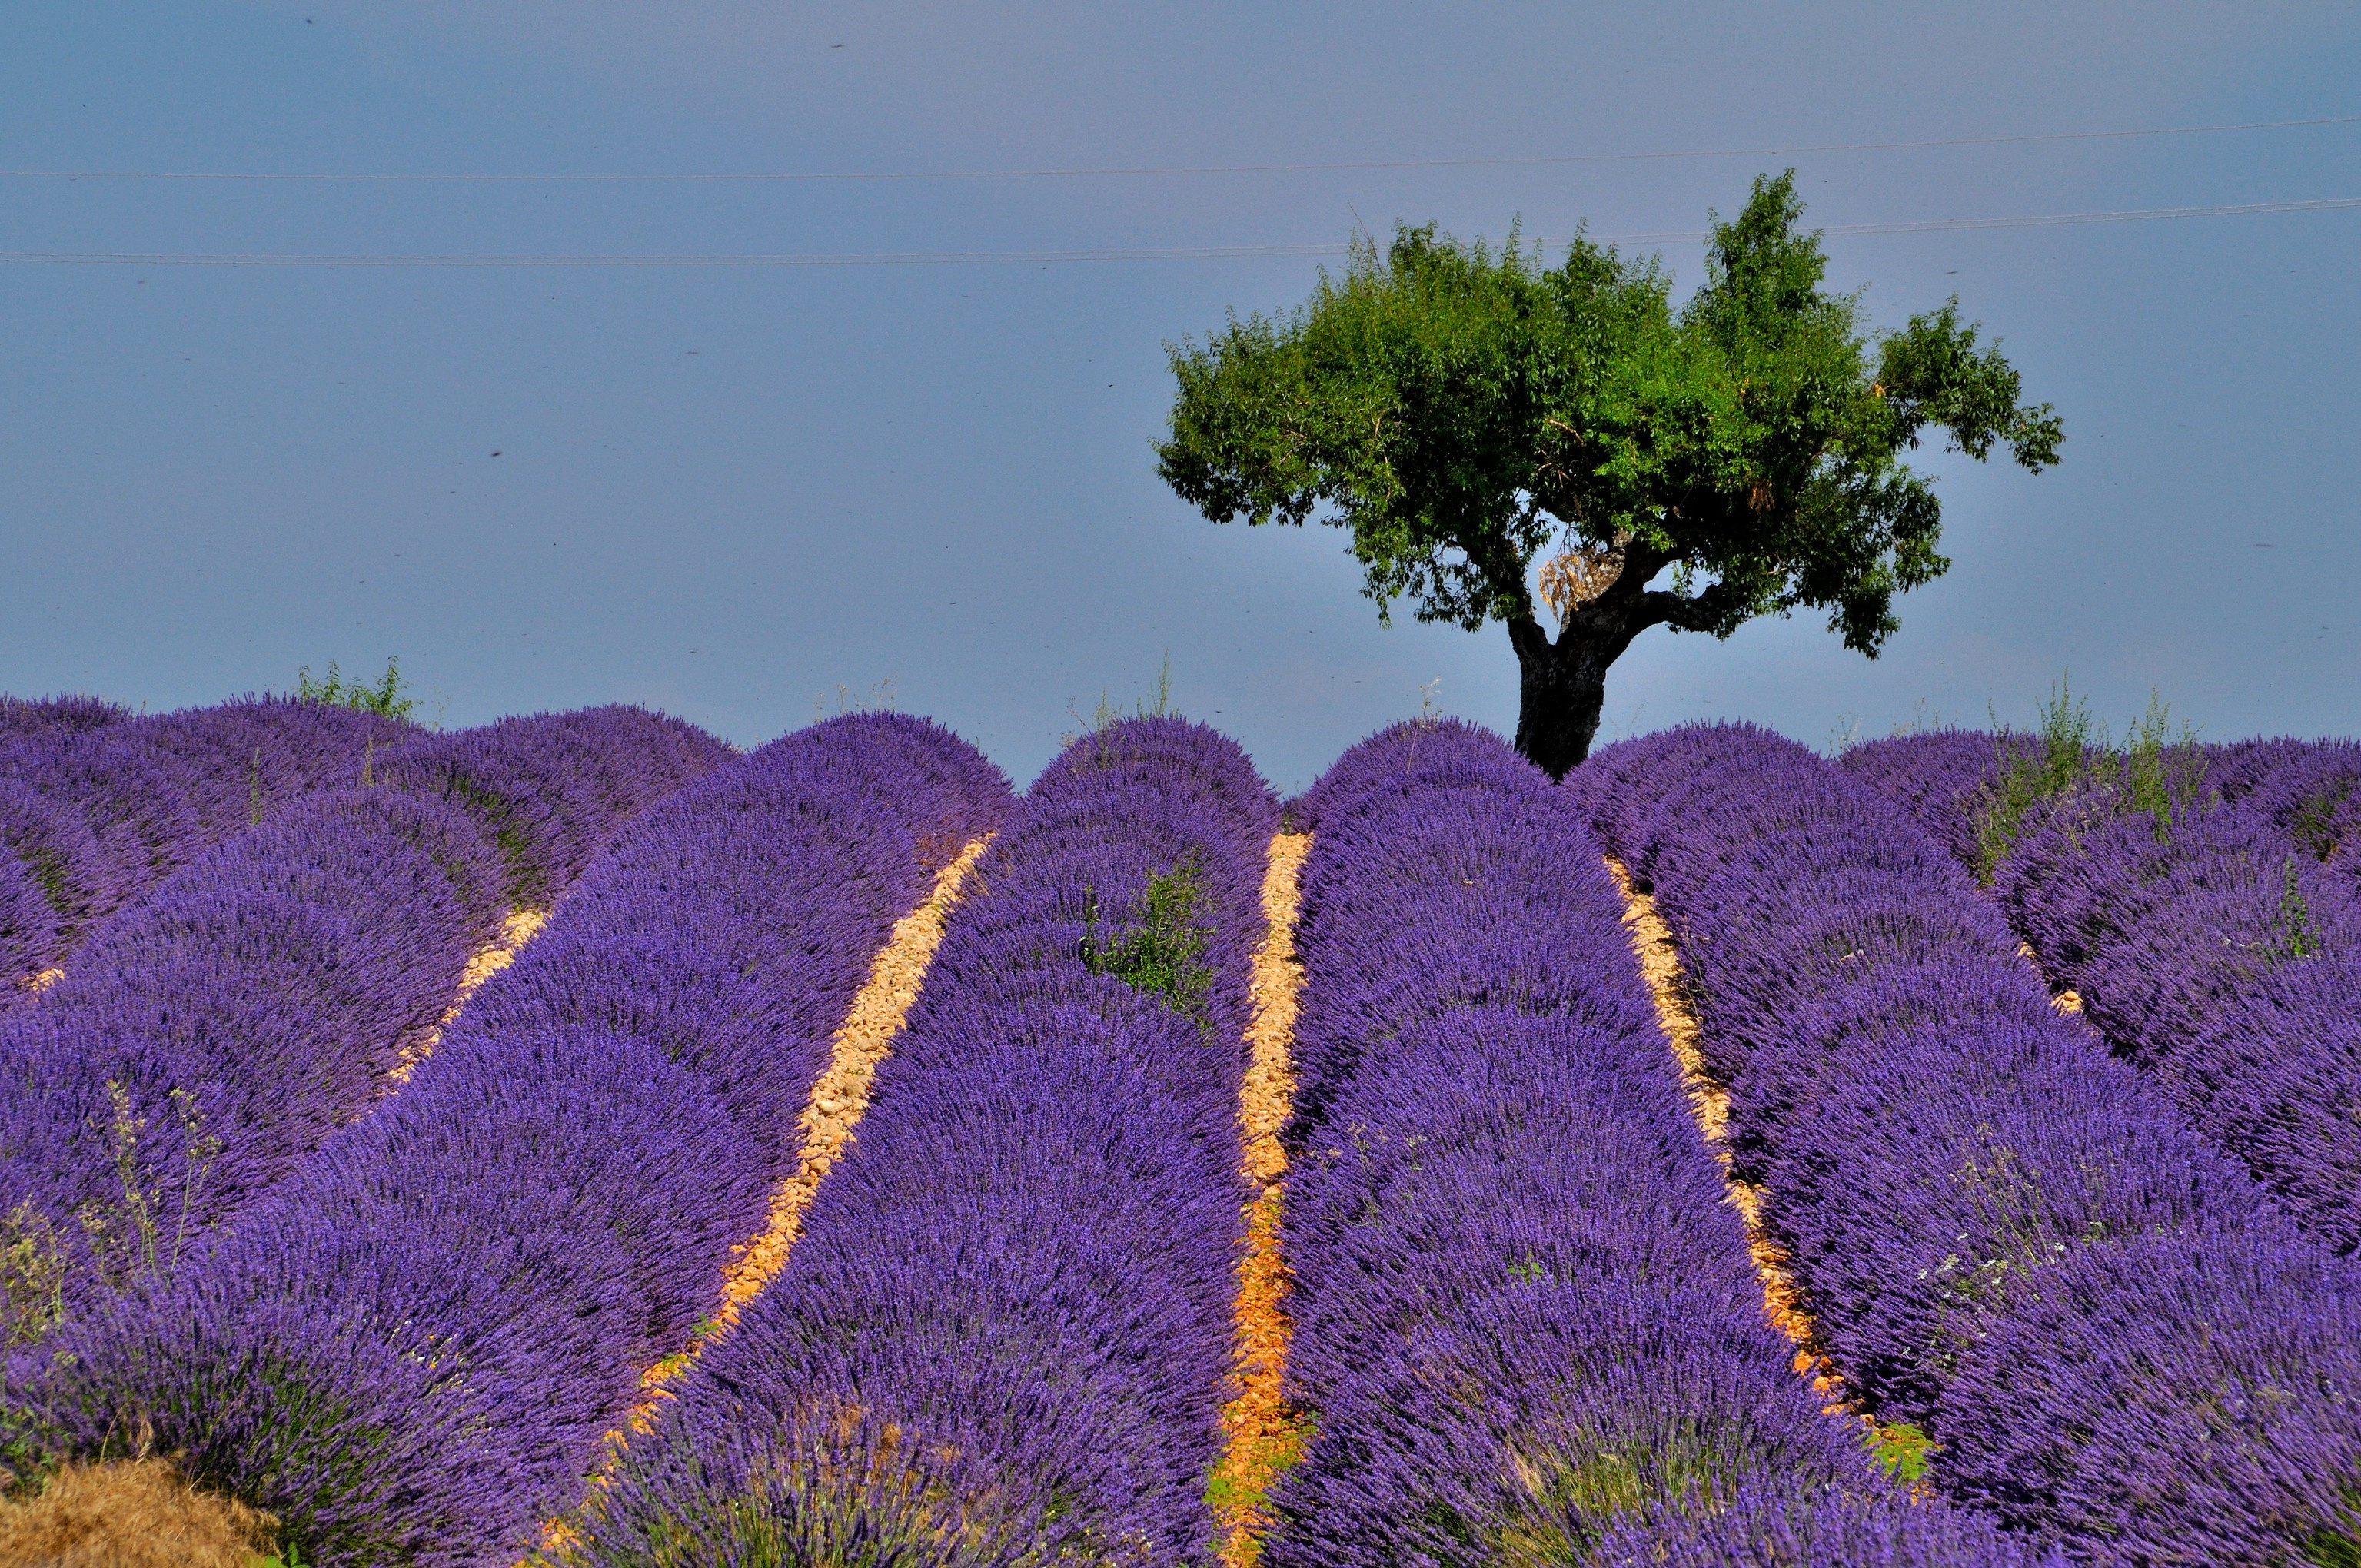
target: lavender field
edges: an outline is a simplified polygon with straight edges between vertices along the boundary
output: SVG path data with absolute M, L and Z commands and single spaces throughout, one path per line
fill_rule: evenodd
M 1218 732 L 1161 716 L 1098 724 L 1023 789 L 941 725 L 885 712 L 841 715 L 746 752 L 658 713 L 610 707 L 443 732 L 327 703 L 267 697 L 151 718 L 86 698 L 0 698 L 0 1563 L 730 1565 L 1850 1568 L 2361 1563 L 2361 744 L 1940 731 L 1858 745 L 1832 761 L 1752 726 L 1682 727 L 1605 748 L 1556 784 L 1489 732 L 1445 719 L 1385 729 L 1288 801 Z

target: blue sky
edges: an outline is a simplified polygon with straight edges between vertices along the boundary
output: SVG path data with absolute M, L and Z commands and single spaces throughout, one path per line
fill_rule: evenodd
M 1101 696 L 1136 697 L 1169 652 L 1177 705 L 1235 733 L 1283 788 L 1422 702 L 1508 729 L 1517 688 L 1505 631 L 1379 624 L 1336 532 L 1213 528 L 1159 487 L 1148 448 L 1170 398 L 1161 343 L 1307 293 L 1317 257 L 634 269 L 0 264 L 0 690 L 85 689 L 162 707 L 291 684 L 298 665 L 402 666 L 447 724 L 618 698 L 656 704 L 750 744 L 877 692 L 950 723 L 1027 777 Z M 1051 170 L 1490 159 L 2004 137 L 2361 115 L 2361 14 L 2353 6 L 1030 6 L 524 4 L 95 4 L 0 16 L 0 167 L 124 172 L 680 174 Z M 1927 455 L 1945 501 L 1949 576 L 1899 603 L 1905 628 L 1874 664 L 1845 652 L 1815 619 L 1758 623 L 1728 642 L 1652 630 L 1615 668 L 1604 736 L 1717 715 L 1760 719 L 1813 744 L 1928 717 L 2023 719 L 2062 669 L 2118 721 L 2157 688 L 2207 735 L 2359 732 L 2361 210 L 2118 224 L 1829 236 L 1832 274 L 1888 326 L 1956 291 L 2067 422 L 2064 465 L 2038 477 Z M 1355 225 L 1434 219 L 1459 235 L 1683 234 L 1739 205 L 1755 171 L 1794 165 L 1816 224 L 1844 225 L 2361 197 L 2361 124 L 2206 134 L 1767 155 L 1222 174 L 760 182 L 0 181 L 0 252 L 435 256 L 1066 251 L 1339 245 Z M 1661 246 L 1684 289 L 1697 278 L 1697 246 Z

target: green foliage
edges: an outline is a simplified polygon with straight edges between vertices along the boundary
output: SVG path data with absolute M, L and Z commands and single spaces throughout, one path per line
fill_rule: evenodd
M 62 1316 L 69 1260 L 61 1240 L 46 1216 L 27 1199 L 0 1221 L 0 1350 L 34 1341 Z
M 2152 690 L 2148 707 L 2128 733 L 2118 761 L 2125 807 L 2152 817 L 2158 841 L 2168 841 L 2174 828 L 2202 803 L 2205 763 L 2192 728 L 2184 723 L 2176 734 L 2170 728 L 2169 708 Z
M 1309 1416 L 1297 1415 L 1288 1423 L 1267 1453 L 1270 1471 L 1259 1486 L 1241 1481 L 1227 1464 L 1217 1462 L 1209 1475 L 1202 1494 L 1208 1510 L 1217 1521 L 1241 1517 L 1267 1519 L 1266 1505 L 1271 1485 L 1301 1462 L 1317 1432 L 1317 1422 Z M 1207 1560 L 1222 1560 L 1227 1540 L 1219 1537 L 1207 1544 Z
M 1093 973 L 1112 974 L 1137 991 L 1160 996 L 1173 1011 L 1196 1021 L 1202 1030 L 1211 1030 L 1210 1003 L 1213 974 L 1205 959 L 1210 933 L 1199 912 L 1204 896 L 1202 857 L 1192 849 L 1169 870 L 1149 875 L 1135 923 L 1118 934 L 1104 938 L 1100 932 L 1100 913 L 1094 891 L 1086 890 L 1082 958 Z
M 447 789 L 492 827 L 494 843 L 509 868 L 510 884 L 506 898 L 513 909 L 548 909 L 552 905 L 546 874 L 534 863 L 533 838 L 527 826 L 518 819 L 517 808 L 510 800 L 455 769 L 446 777 Z M 454 869 L 445 865 L 446 874 Z
M 1093 712 L 1085 718 L 1070 700 L 1070 712 L 1081 727 L 1079 732 L 1071 732 L 1062 738 L 1062 744 L 1071 745 L 1083 735 L 1098 736 L 1126 719 L 1170 717 L 1173 713 L 1170 698 L 1170 656 L 1166 651 L 1155 685 L 1127 709 L 1111 700 L 1104 687 Z
M 1011 1508 L 994 1486 L 954 1486 L 949 1471 L 958 1451 L 848 1413 L 829 1431 L 818 1420 L 776 1435 L 762 1448 L 763 1457 L 738 1476 L 717 1477 L 677 1439 L 668 1448 L 672 1473 L 696 1475 L 696 1482 L 668 1486 L 664 1507 L 601 1519 L 590 1511 L 588 1537 L 572 1545 L 529 1552 L 522 1561 L 538 1568 L 701 1568 L 721 1560 L 748 1564 L 863 1568 L 922 1563 L 947 1568 L 984 1568 L 988 1564 L 1129 1563 L 1145 1558 L 1145 1541 L 1116 1539 L 1083 1519 L 1056 1485 L 1039 1513 Z M 652 1444 L 626 1453 L 620 1483 L 629 1487 L 664 1458 Z
M 2273 923 L 2271 938 L 2266 948 L 2266 959 L 2272 962 L 2294 961 L 2315 956 L 2322 950 L 2321 938 L 2310 921 L 2308 905 L 2300 884 L 2296 855 L 2290 854 L 2285 859 L 2280 903 Z
M 2329 789 L 2300 801 L 2290 814 L 2289 824 L 2291 836 L 2313 860 L 2324 861 L 2339 848 L 2339 809 L 2351 795 L 2356 781 L 2348 776 L 2339 780 Z
M 1906 1484 L 1918 1484 L 1927 1479 L 1933 1455 L 1939 1447 L 1916 1424 L 1905 1422 L 1872 1427 L 1870 1445 L 1872 1460 L 1891 1479 Z
M 2334 1520 L 2316 1525 L 2301 1548 L 2304 1562 L 2315 1568 L 2361 1568 L 2361 1481 L 2346 1481 L 2338 1486 L 2340 1500 Z
M 19 850 L 51 909 L 60 916 L 69 914 L 71 905 L 68 894 L 68 865 L 64 856 L 48 846 L 31 846 Z
M 2171 726 L 2169 706 L 2152 691 L 2147 708 L 2127 729 L 2120 746 L 2112 741 L 2106 725 L 2090 713 L 2087 698 L 2075 698 L 2063 676 L 2039 709 L 2039 727 L 2030 734 L 2001 729 L 1999 735 L 2000 764 L 1996 778 L 1985 786 L 1974 812 L 1977 850 L 1974 870 L 1981 883 L 1990 886 L 2036 806 L 2060 801 L 2071 804 L 2085 822 L 2134 812 L 2149 816 L 2160 843 L 2191 813 L 2210 807 L 2216 798 L 2205 788 L 2205 762 L 2191 726 Z
M 2030 738 L 2003 729 L 1999 734 L 2000 767 L 1997 779 L 1987 786 L 1976 817 L 1977 857 L 1974 869 L 1981 884 L 1992 885 L 1998 865 L 2020 835 L 2026 817 L 2037 803 L 2089 788 L 2097 776 L 2092 752 L 2103 744 L 2102 725 L 2089 711 L 2087 698 L 2073 697 L 2069 676 L 2062 676 L 2048 698 L 2039 706 L 2039 728 Z
M 366 711 L 398 719 L 407 719 L 416 705 L 415 699 L 403 695 L 405 683 L 400 674 L 398 657 L 390 657 L 384 675 L 374 685 L 342 680 L 337 663 L 330 662 L 324 679 L 314 683 L 308 665 L 299 668 L 297 695 L 300 698 Z
M 1585 1563 L 1615 1519 L 1664 1502 L 1689 1511 L 1709 1512 L 1725 1504 L 1749 1464 L 1752 1434 L 1718 1423 L 1709 1429 L 1688 1418 L 1675 1418 L 1643 1434 L 1589 1441 L 1528 1442 L 1512 1445 L 1507 1454 L 1509 1475 L 1521 1495 L 1488 1529 L 1474 1529 L 1464 1519 L 1449 1521 L 1482 1549 L 1479 1561 L 1521 1568 Z
M 1386 249 L 1359 240 L 1342 279 L 1324 276 L 1308 303 L 1281 316 L 1233 319 L 1203 343 L 1167 345 L 1178 394 L 1158 454 L 1161 477 L 1210 520 L 1301 524 L 1316 511 L 1351 532 L 1367 594 L 1382 609 L 1407 597 L 1422 621 L 1532 621 L 1531 559 L 1554 537 L 1612 554 L 1640 620 L 1727 636 L 1755 615 L 1822 608 L 1848 644 L 1872 655 L 1896 626 L 1890 600 L 1945 571 L 1935 494 L 1900 458 L 1937 426 L 1955 449 L 1980 459 L 2002 444 L 2029 470 L 2056 462 L 2062 429 L 2048 405 L 2024 406 L 2017 372 L 1947 304 L 1873 343 L 1862 331 L 1859 294 L 1829 294 L 1817 236 L 1796 229 L 1803 209 L 1789 175 L 1758 178 L 1739 217 L 1711 223 L 1704 285 L 1676 310 L 1663 265 L 1577 238 L 1554 269 L 1511 235 L 1499 251 L 1405 225 Z M 1675 568 L 1673 592 L 1648 588 L 1664 566 Z

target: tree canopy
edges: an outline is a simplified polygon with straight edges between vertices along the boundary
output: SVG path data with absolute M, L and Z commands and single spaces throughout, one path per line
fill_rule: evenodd
M 1568 637 L 1610 660 L 1649 624 L 1727 636 L 1754 616 L 1823 608 L 1848 645 L 1872 656 L 1896 627 L 1892 598 L 1942 573 L 1938 505 L 1927 481 L 1903 460 L 1931 428 L 1978 460 L 2002 444 L 2028 470 L 2056 462 L 2062 429 L 2050 405 L 2023 405 L 2019 375 L 1950 302 L 1883 335 L 1864 331 L 1861 293 L 1830 294 L 1817 233 L 1803 232 L 1792 174 L 1759 178 L 1737 219 L 1711 222 L 1703 283 L 1676 309 L 1664 265 L 1578 238 L 1554 269 L 1512 234 L 1499 250 L 1404 225 L 1385 249 L 1360 238 L 1341 278 L 1325 275 L 1306 304 L 1279 315 L 1236 318 L 1204 342 L 1167 345 L 1178 393 L 1159 454 L 1160 476 L 1212 521 L 1301 523 L 1314 516 L 1349 530 L 1367 593 L 1381 609 L 1406 598 L 1422 621 L 1508 622 L 1522 660 L 1538 637 L 1532 560 L 1555 541 L 1561 575 L 1543 586 Z

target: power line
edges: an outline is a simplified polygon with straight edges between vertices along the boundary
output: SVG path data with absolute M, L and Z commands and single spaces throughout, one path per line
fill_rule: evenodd
M 1331 257 L 1345 252 L 1342 243 L 1012 251 L 932 251 L 741 254 L 419 254 L 399 255 L 270 253 L 63 252 L 0 251 L 0 263 L 174 267 L 577 269 L 751 269 L 883 266 L 1082 263 Z M 2354 210 L 2361 208 L 2361 197 L 2024 215 L 1910 220 L 1827 225 L 1817 232 L 1833 237 L 1934 232 L 2012 229 Z M 1623 246 L 1696 242 L 1706 238 L 1705 231 L 1667 231 L 1601 237 L 1598 243 Z M 1544 239 L 1542 246 L 1569 243 Z
M 2361 125 L 2361 115 L 2266 122 L 1836 144 L 1816 144 L 1733 148 L 1390 160 L 1048 169 L 683 173 L 365 173 L 85 170 L 0 170 L 0 179 L 78 181 L 331 183 L 728 183 L 908 181 L 1198 176 L 1529 167 L 2047 144 Z
M 1347 248 L 1341 243 L 1268 246 L 1221 246 L 1124 249 L 741 254 L 404 255 L 54 252 L 0 252 L 0 262 L 175 266 L 358 268 L 805 268 L 895 265 L 1005 264 L 1215 259 L 1339 255 Z

